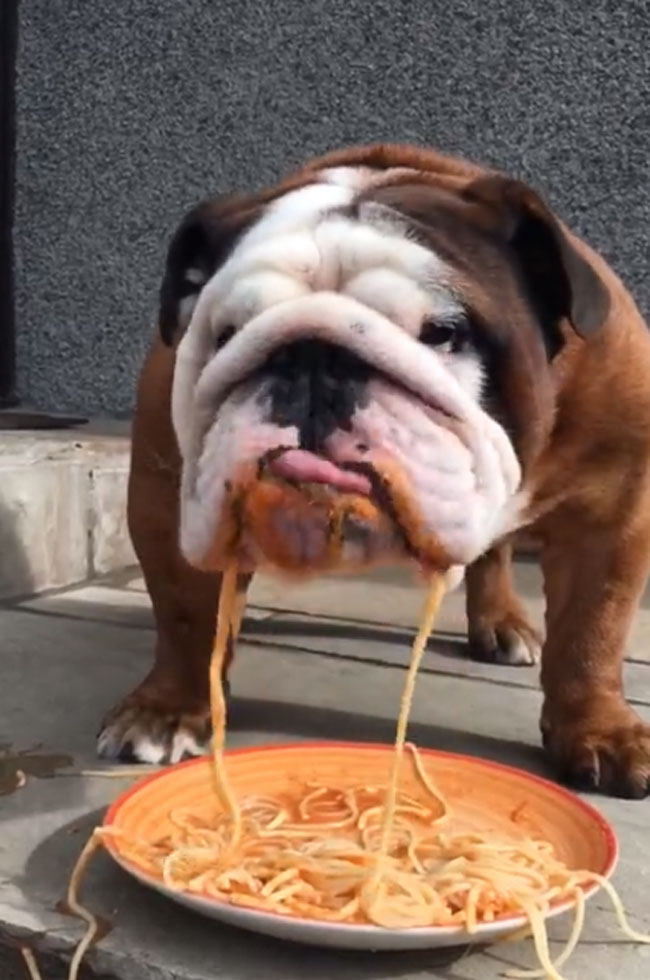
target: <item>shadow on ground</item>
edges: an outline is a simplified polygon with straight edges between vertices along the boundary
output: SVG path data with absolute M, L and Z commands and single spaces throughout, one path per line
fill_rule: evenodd
M 287 613 L 276 618 L 258 619 L 244 618 L 242 636 L 251 638 L 290 637 L 308 637 L 328 639 L 357 640 L 403 646 L 410 650 L 413 643 L 413 630 L 373 624 L 304 615 Z M 435 637 L 451 635 L 434 633 Z M 289 618 L 292 614 L 296 619 Z
M 228 726 L 231 732 L 253 731 L 277 738 L 278 732 L 289 739 L 334 740 L 392 744 L 395 736 L 395 723 L 393 719 L 357 714 L 346 710 L 259 699 L 243 699 L 233 698 L 230 704 Z M 409 738 L 420 747 L 469 755 L 519 767 L 540 775 L 549 775 L 542 750 L 516 742 L 415 722 L 409 724 Z

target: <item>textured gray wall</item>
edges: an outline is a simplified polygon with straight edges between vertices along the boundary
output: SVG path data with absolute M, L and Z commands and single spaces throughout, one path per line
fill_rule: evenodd
M 19 383 L 21 395 L 42 407 L 112 415 L 127 413 L 132 405 L 134 377 L 154 321 L 156 292 L 168 236 L 185 209 L 206 193 L 257 186 L 308 155 L 349 142 L 391 139 L 428 142 L 504 168 L 535 183 L 570 222 L 604 252 L 630 283 L 645 310 L 650 310 L 650 286 L 646 285 L 650 127 L 650 7 L 646 0 L 198 0 L 21 0 L 17 225 Z

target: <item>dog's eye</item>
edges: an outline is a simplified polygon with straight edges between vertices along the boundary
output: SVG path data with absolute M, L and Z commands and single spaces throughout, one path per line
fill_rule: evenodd
M 459 353 L 463 351 L 469 346 L 470 338 L 468 327 L 464 321 L 454 322 L 437 321 L 431 318 L 427 318 L 423 321 L 419 338 L 421 342 L 436 349 L 441 352 Z
M 217 337 L 215 343 L 215 347 L 217 351 L 221 350 L 232 338 L 235 333 L 235 329 L 231 324 L 223 328 Z

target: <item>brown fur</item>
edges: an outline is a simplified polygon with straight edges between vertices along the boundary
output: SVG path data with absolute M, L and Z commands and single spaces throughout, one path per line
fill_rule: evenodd
M 476 197 L 461 199 L 466 189 L 487 174 L 483 168 L 426 150 L 388 145 L 343 150 L 312 162 L 295 177 L 262 195 L 225 203 L 235 225 L 245 213 L 253 220 L 262 204 L 288 188 L 302 185 L 324 166 L 366 165 L 385 168 L 385 186 L 372 192 L 373 198 L 420 215 L 437 248 L 455 249 L 454 268 L 469 270 L 462 287 L 485 322 L 499 324 L 504 309 L 514 310 L 509 328 L 523 337 L 512 362 L 504 365 L 501 396 L 518 431 L 514 432 L 529 494 L 528 521 L 541 542 L 547 604 L 546 635 L 542 659 L 542 683 L 545 697 L 542 723 L 545 745 L 560 774 L 621 795 L 642 796 L 650 789 L 650 731 L 625 703 L 622 688 L 622 664 L 626 640 L 650 566 L 650 339 L 630 294 L 602 258 L 564 229 L 568 241 L 603 282 L 610 301 L 606 323 L 585 342 L 567 322 L 562 325 L 565 343 L 549 371 L 539 368 L 545 356 L 538 335 L 532 334 L 516 280 L 499 268 L 498 289 L 487 290 L 468 273 L 473 264 L 456 237 L 428 220 L 433 194 L 451 226 L 460 207 L 480 229 L 497 220 L 487 183 Z M 157 627 L 156 661 L 147 679 L 111 716 L 113 721 L 127 717 L 141 726 L 187 720 L 197 735 L 207 724 L 207 665 L 213 633 L 219 578 L 189 568 L 178 548 L 178 488 L 180 464 L 170 418 L 170 393 L 175 351 L 156 339 L 142 372 L 134 427 L 129 512 L 131 533 L 153 603 Z M 512 587 L 509 544 L 502 542 L 467 571 L 467 603 L 470 642 L 480 651 L 521 641 L 537 642 Z

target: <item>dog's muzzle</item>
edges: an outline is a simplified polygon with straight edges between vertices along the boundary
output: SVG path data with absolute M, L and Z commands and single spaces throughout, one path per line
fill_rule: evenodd
M 507 435 L 463 389 L 439 357 L 383 315 L 339 293 L 314 293 L 279 302 L 250 319 L 215 354 L 212 330 L 206 330 L 211 303 L 204 290 L 178 352 L 173 391 L 173 418 L 183 462 L 181 497 L 181 548 L 190 562 L 205 569 L 220 569 L 235 556 L 245 568 L 269 565 L 288 571 L 311 572 L 414 560 L 428 570 L 466 564 L 482 553 L 498 533 L 520 481 L 519 465 Z

